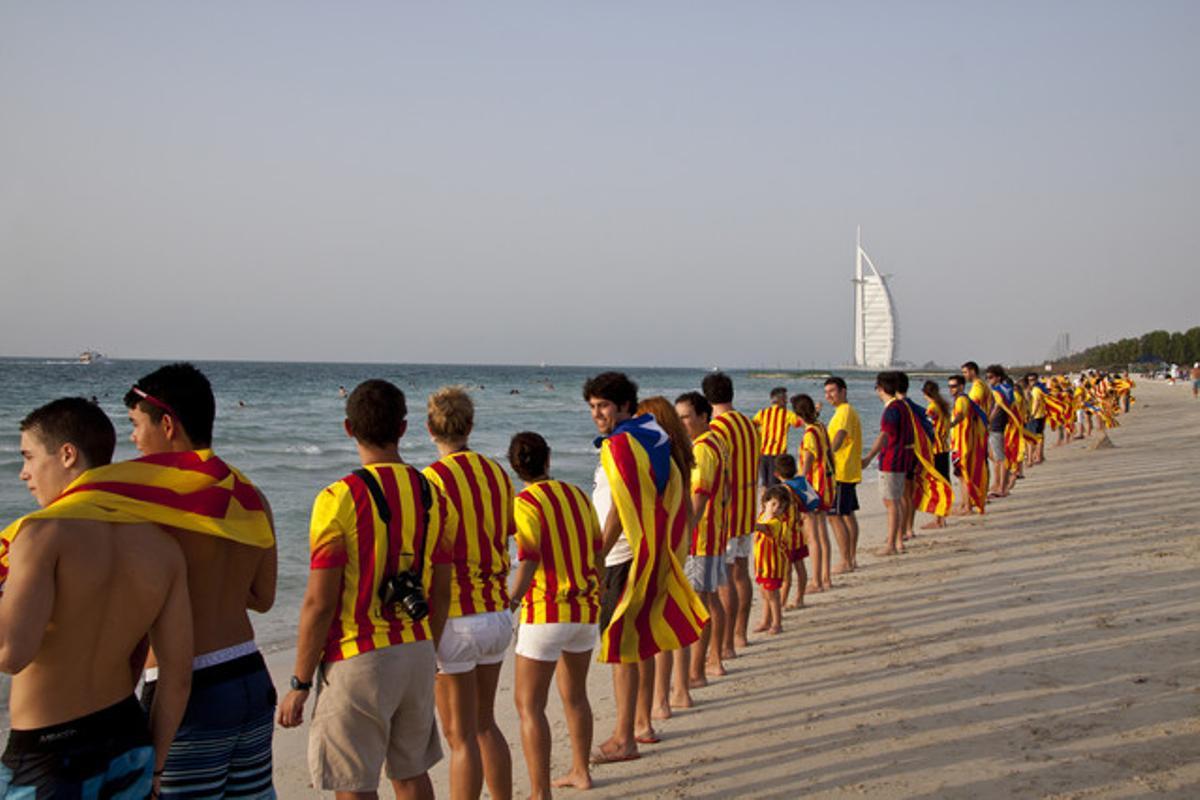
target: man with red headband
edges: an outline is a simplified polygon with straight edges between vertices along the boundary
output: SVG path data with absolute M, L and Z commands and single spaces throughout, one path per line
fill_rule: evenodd
M 214 535 L 195 523 L 194 506 L 176 511 L 178 524 L 168 514 L 162 520 L 181 546 L 186 562 L 194 630 L 193 685 L 188 707 L 165 765 L 161 783 L 163 797 L 217 796 L 273 798 L 271 745 L 276 694 L 264 661 L 255 644 L 248 609 L 263 613 L 274 604 L 277 557 L 266 500 L 243 476 L 216 457 L 210 450 L 216 403 L 208 379 L 190 363 L 168 364 L 141 378 L 123 398 L 133 427 L 131 440 L 144 457 L 135 463 L 168 471 L 164 488 L 186 491 L 195 480 L 220 479 L 215 489 L 229 493 L 217 512 L 224 529 Z M 156 668 L 152 653 L 147 671 L 144 704 L 155 692 Z M 171 486 L 171 475 L 177 475 L 178 486 Z

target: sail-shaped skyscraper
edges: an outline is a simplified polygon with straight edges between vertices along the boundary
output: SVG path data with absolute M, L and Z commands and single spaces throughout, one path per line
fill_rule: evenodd
M 898 326 L 893 302 L 889 291 L 886 277 L 879 272 L 861 245 L 861 229 L 856 237 L 856 271 L 854 281 L 854 337 L 853 366 L 864 368 L 885 368 L 893 365 L 898 343 Z M 864 273 L 864 263 L 869 271 Z

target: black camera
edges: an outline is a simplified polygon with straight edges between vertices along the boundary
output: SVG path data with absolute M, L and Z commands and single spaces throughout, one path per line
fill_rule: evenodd
M 390 577 L 385 580 L 379 590 L 380 598 L 384 606 L 400 606 L 410 619 L 417 623 L 422 620 L 429 614 L 429 608 L 423 590 L 419 576 L 409 570 Z

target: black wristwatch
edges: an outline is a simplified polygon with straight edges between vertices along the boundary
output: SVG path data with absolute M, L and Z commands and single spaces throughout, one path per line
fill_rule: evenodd
M 290 686 L 292 690 L 307 691 L 311 690 L 313 684 L 311 680 L 306 682 L 302 681 L 293 674 L 290 679 Z

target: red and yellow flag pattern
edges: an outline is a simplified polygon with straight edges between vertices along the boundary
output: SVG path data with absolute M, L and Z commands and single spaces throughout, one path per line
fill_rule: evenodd
M 708 617 L 703 605 L 691 587 L 669 545 L 686 525 L 682 478 L 673 460 L 665 459 L 671 473 L 662 492 L 657 491 L 654 474 L 647 450 L 630 433 L 618 433 L 603 440 L 600 457 L 626 537 L 633 553 L 628 581 L 615 609 L 608 627 L 601 631 L 599 661 L 607 663 L 636 663 L 651 657 L 658 652 L 683 648 L 696 641 Z
M 955 398 L 954 417 L 961 421 L 951 429 L 953 458 L 958 465 L 967 494 L 966 500 L 969 507 L 973 507 L 981 513 L 985 513 L 990 475 L 987 448 L 987 417 L 981 408 L 965 394 Z
M 753 424 L 758 428 L 761 441 L 761 454 L 765 456 L 775 456 L 787 452 L 789 429 L 801 426 L 802 422 L 797 415 L 781 406 L 772 405 L 757 411 L 752 420 Z
M 805 479 L 820 498 L 822 512 L 833 508 L 836 486 L 833 477 L 833 465 L 830 455 L 830 445 L 827 431 L 821 423 L 816 422 L 807 425 L 803 434 L 799 456 L 799 464 L 804 465 L 806 452 L 812 457 L 804 472 Z
M 757 468 L 760 449 L 760 435 L 750 419 L 735 409 L 715 417 L 711 422 L 711 429 L 723 442 L 729 457 L 730 500 L 728 505 L 726 540 L 747 535 L 753 532 L 755 515 Z
M 915 500 L 917 509 L 939 516 L 947 516 L 950 512 L 953 502 L 953 491 L 950 483 L 936 468 L 934 461 L 934 449 L 932 438 L 926 428 L 923 419 L 919 416 L 923 410 L 911 402 L 905 401 L 901 405 L 909 415 L 913 434 L 913 452 L 919 464 L 914 476 L 916 496 Z
M 451 618 L 508 609 L 509 604 L 507 581 L 510 565 L 508 539 L 516 532 L 513 511 L 514 490 L 510 478 L 496 462 L 474 451 L 465 450 L 447 455 L 424 470 L 425 476 L 443 492 L 458 514 L 458 528 L 453 533 L 454 569 L 449 614 Z
M 754 542 L 754 561 L 756 578 L 760 581 L 781 581 L 786 577 L 790 561 L 790 547 L 791 543 L 790 514 L 776 519 L 759 519 L 759 526 L 768 528 L 770 532 L 756 530 Z
M 599 601 L 599 582 L 597 564 L 602 544 L 602 537 L 597 512 L 586 494 L 573 485 L 549 478 L 532 484 L 515 497 L 516 535 L 519 559 L 523 561 L 536 560 L 537 566 L 527 592 L 522 599 L 520 618 L 523 623 L 534 624 L 566 622 L 594 624 L 598 621 Z
M 8 576 L 8 548 L 27 522 L 40 519 L 81 519 L 117 523 L 152 523 L 219 537 L 257 548 L 271 547 L 275 542 L 271 519 L 259 491 L 240 473 L 209 450 L 157 454 L 94 468 L 83 473 L 52 503 L 15 521 L 0 533 L 0 583 Z

